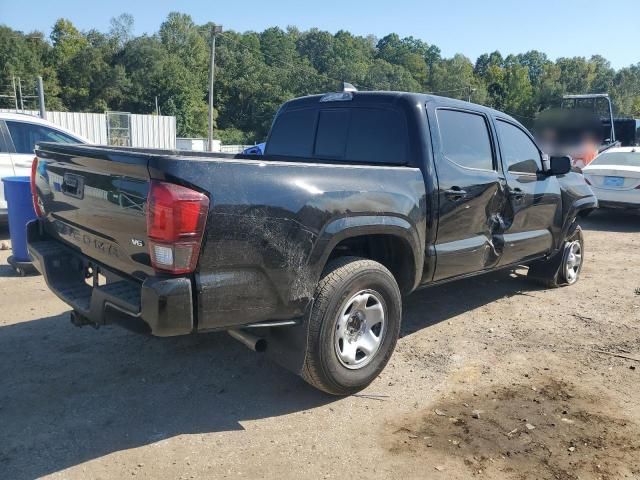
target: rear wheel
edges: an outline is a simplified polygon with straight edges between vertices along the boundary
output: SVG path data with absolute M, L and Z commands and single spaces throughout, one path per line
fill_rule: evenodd
M 547 260 L 536 262 L 529 266 L 528 277 L 548 287 L 553 288 L 566 285 L 572 285 L 578 281 L 584 261 L 584 242 L 582 232 L 580 226 L 576 226 L 572 233 L 568 236 L 564 243 L 563 249 Z
M 308 343 L 302 377 L 312 385 L 328 393 L 338 395 L 348 395 L 363 389 L 375 379 L 386 365 L 395 347 L 399 333 L 401 314 L 401 295 L 393 275 L 382 265 L 374 261 L 355 257 L 342 257 L 329 264 L 318 285 L 310 318 Z

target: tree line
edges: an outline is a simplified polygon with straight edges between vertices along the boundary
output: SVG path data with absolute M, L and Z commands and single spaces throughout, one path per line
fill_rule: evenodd
M 393 32 L 380 39 L 373 36 L 358 36 L 342 30 L 334 34 L 317 29 L 302 31 L 293 26 L 284 30 L 274 26 L 261 32 L 225 31 L 217 35 L 215 86 L 214 94 L 215 136 L 225 143 L 249 143 L 263 141 L 279 104 L 293 97 L 336 90 L 342 81 L 350 82 L 362 90 L 395 90 L 433 93 L 480 103 L 510 113 L 528 126 L 538 113 L 557 105 L 564 93 L 610 93 L 617 115 L 640 117 L 640 62 L 616 71 L 603 56 L 560 58 L 554 61 L 542 52 L 534 50 L 521 54 L 504 56 L 498 51 L 481 55 L 474 62 L 460 53 L 445 59 L 438 47 L 413 37 L 402 38 Z M 47 107 L 51 110 L 101 112 L 108 110 L 148 113 L 156 112 L 156 98 L 160 114 L 177 116 L 177 135 L 183 137 L 205 137 L 207 132 L 208 74 L 212 23 L 197 25 L 189 15 L 172 12 L 153 35 L 133 36 L 134 19 L 127 13 L 113 19 L 108 32 L 78 30 L 68 19 L 58 19 L 48 39 L 43 32 L 24 33 L 0 25 L 0 94 L 8 94 L 15 76 L 25 80 L 26 98 L 30 100 L 35 77 L 43 75 Z M 0 96 L 0 107 L 12 107 L 13 99 Z

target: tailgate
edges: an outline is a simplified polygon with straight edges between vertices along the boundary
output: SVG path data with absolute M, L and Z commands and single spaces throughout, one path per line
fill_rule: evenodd
M 43 143 L 37 146 L 38 165 L 36 172 L 36 187 L 46 218 L 44 222 L 45 228 L 49 234 L 80 250 L 89 258 L 137 278 L 143 278 L 153 273 L 148 252 L 145 209 L 149 185 L 148 161 L 146 155 L 102 147 Z

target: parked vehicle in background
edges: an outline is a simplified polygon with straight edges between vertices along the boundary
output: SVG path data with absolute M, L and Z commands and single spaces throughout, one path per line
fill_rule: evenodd
M 400 329 L 403 295 L 420 288 L 491 271 L 528 265 L 530 277 L 552 287 L 576 283 L 583 263 L 583 238 L 575 216 L 598 205 L 582 175 L 572 172 L 569 157 L 546 158 L 525 128 L 509 115 L 478 105 L 428 94 L 344 91 L 295 99 L 284 104 L 276 116 L 262 157 L 43 143 L 38 146 L 33 181 L 38 220 L 28 225 L 29 252 L 53 292 L 72 307 L 72 322 L 78 326 L 116 323 L 161 337 L 224 329 L 254 349 L 261 349 L 319 389 L 344 396 L 366 387 L 382 370 L 392 354 Z
M 620 146 L 626 147 L 629 146 L 640 146 L 640 120 L 631 118 L 614 118 L 614 126 L 616 134 L 616 139 L 620 142 Z
M 87 140 L 69 131 L 40 118 L 23 114 L 0 113 L 0 178 L 11 176 L 30 176 L 36 143 L 41 141 L 67 143 L 88 143 Z M 7 206 L 4 196 L 3 184 L 0 180 L 0 223 L 5 223 L 7 219 Z
M 263 155 L 266 143 L 264 142 L 263 142 L 250 147 L 245 149 L 242 153 L 244 154 L 251 155 Z
M 610 149 L 596 157 L 588 166 L 582 170 L 586 181 L 591 187 L 598 200 L 600 207 L 611 208 L 623 208 L 636 209 L 640 208 L 640 147 L 620 147 Z
M 579 170 L 585 167 L 600 153 L 608 149 L 622 145 L 617 137 L 616 124 L 613 120 L 613 107 L 608 94 L 586 94 L 582 95 L 564 95 L 562 101 L 561 108 L 548 110 L 540 114 L 536 120 L 533 127 L 534 134 L 546 152 L 556 156 L 567 155 L 572 158 L 572 166 Z

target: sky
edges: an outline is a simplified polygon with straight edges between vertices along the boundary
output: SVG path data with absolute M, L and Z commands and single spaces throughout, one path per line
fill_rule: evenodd
M 640 0 L 538 0 L 531 2 L 512 0 L 451 0 L 435 2 L 430 0 L 304 0 L 294 1 L 272 0 L 182 0 L 178 2 L 165 0 L 31 0 L 27 2 L 12 0 L 0 0 L 0 23 L 25 32 L 36 30 L 49 34 L 56 19 L 64 17 L 70 20 L 81 30 L 96 29 L 108 32 L 110 18 L 128 12 L 135 17 L 135 34 L 155 33 L 169 12 L 178 11 L 190 14 L 198 25 L 211 21 L 237 31 L 260 31 L 272 26 L 294 25 L 303 30 L 314 27 L 334 33 L 342 29 L 361 35 L 372 34 L 380 38 L 391 32 L 404 36 L 413 36 L 438 46 L 446 58 L 460 52 L 474 61 L 481 54 L 498 50 L 504 55 L 536 49 L 544 52 L 552 59 L 565 56 L 586 56 L 600 54 L 609 60 L 615 69 L 640 62 L 638 35 L 640 31 Z

